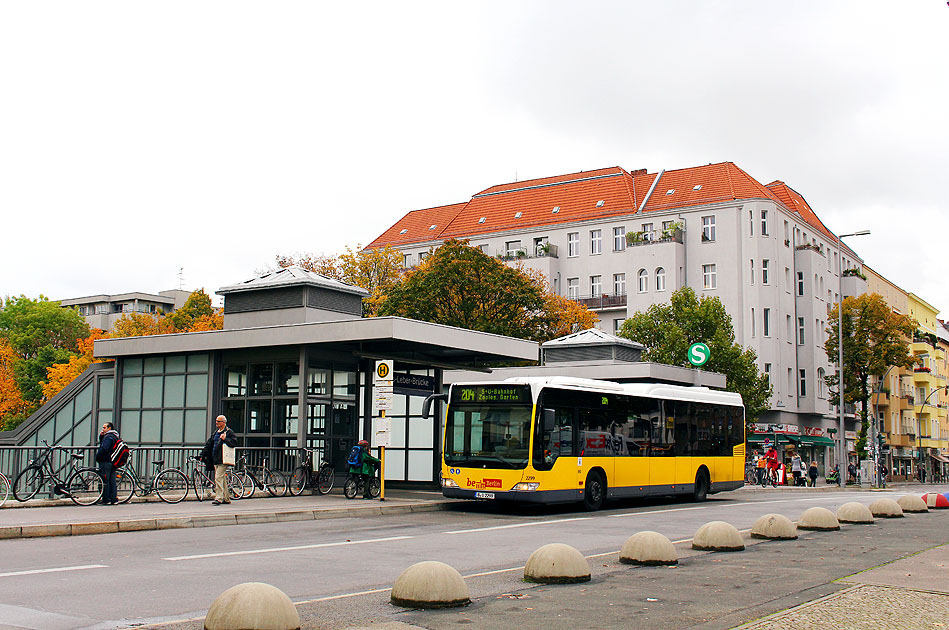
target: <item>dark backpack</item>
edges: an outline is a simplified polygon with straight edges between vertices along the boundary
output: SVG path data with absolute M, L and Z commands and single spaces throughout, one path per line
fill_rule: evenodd
M 350 466 L 357 466 L 361 465 L 362 461 L 362 448 L 356 444 L 348 455 L 347 464 Z
M 110 455 L 110 460 L 113 466 L 117 468 L 124 466 L 128 461 L 130 454 L 130 450 L 126 443 L 121 438 L 117 438 L 111 454 Z

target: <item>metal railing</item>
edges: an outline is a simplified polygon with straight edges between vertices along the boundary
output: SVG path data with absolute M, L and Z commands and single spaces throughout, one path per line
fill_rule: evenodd
M 619 307 L 627 306 L 627 293 L 617 294 L 604 294 L 596 295 L 583 295 L 567 296 L 567 298 L 591 309 L 597 309 Z

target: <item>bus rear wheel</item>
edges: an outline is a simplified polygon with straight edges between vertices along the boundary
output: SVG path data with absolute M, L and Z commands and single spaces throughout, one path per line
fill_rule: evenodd
M 696 477 L 693 489 L 693 500 L 696 502 L 702 502 L 706 500 L 710 488 L 710 484 L 707 472 L 704 470 L 699 470 Z
M 606 481 L 600 473 L 592 470 L 588 475 L 585 482 L 583 501 L 586 509 L 590 511 L 595 511 L 600 509 L 603 505 L 606 495 Z

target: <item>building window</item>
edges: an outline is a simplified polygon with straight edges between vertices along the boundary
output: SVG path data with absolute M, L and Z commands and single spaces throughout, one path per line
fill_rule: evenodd
M 714 242 L 716 238 L 716 233 L 715 216 L 702 216 L 702 242 Z
M 613 233 L 614 243 L 613 247 L 614 251 L 624 251 L 626 246 L 625 230 L 625 226 L 613 227 Z
M 771 337 L 770 320 L 770 316 L 771 308 L 764 308 L 762 312 L 763 314 L 763 327 L 762 329 L 764 337 Z
M 797 272 L 797 296 L 804 296 L 804 272 Z
M 625 273 L 619 273 L 613 275 L 614 289 L 614 295 L 626 295 L 626 286 Z
M 786 335 L 787 343 L 791 343 L 793 338 L 792 323 L 791 315 L 786 315 Z
M 533 240 L 534 251 L 534 255 L 538 257 L 544 256 L 546 254 L 545 249 L 548 246 L 549 240 L 547 236 L 540 237 L 535 237 Z
M 806 369 L 799 369 L 800 389 L 799 394 L 801 398 L 806 397 Z
M 793 379 L 793 375 L 792 368 L 787 368 L 787 391 L 789 397 L 793 397 L 794 388 Z
M 817 389 L 817 396 L 822 399 L 826 397 L 826 391 L 825 372 L 823 368 L 818 368 Z
M 572 232 L 567 234 L 568 244 L 568 257 L 575 257 L 579 255 L 579 232 Z
M 763 259 L 761 264 L 762 280 L 762 284 L 766 285 L 769 284 L 770 279 L 769 278 L 769 265 L 770 261 L 767 259 Z
M 590 230 L 590 253 L 594 255 L 602 253 L 602 230 L 599 229 L 595 230 Z
M 788 247 L 790 246 L 790 242 L 789 223 L 786 221 L 784 221 L 784 232 L 785 246 Z
M 614 334 L 618 334 L 621 330 L 625 319 L 621 318 L 613 319 L 613 330 Z
M 106 304 L 96 304 L 94 308 L 95 315 L 96 314 L 107 314 L 108 312 L 108 305 Z
M 660 267 L 655 270 L 656 286 L 656 291 L 665 291 L 666 287 L 666 281 L 664 268 Z
M 653 223 L 643 223 L 641 231 L 643 235 L 643 241 L 655 241 L 656 235 Z
M 754 338 L 756 334 L 756 316 L 755 309 L 753 306 L 751 309 L 751 337 Z
M 761 236 L 769 236 L 768 219 L 768 209 L 761 209 Z
M 568 278 L 567 281 L 568 297 L 571 299 L 578 299 L 579 278 Z
M 591 296 L 596 297 L 602 294 L 602 275 L 595 275 L 590 277 Z
M 766 378 L 769 385 L 771 385 L 771 379 L 772 363 L 764 363 L 764 374 Z
M 703 289 L 713 289 L 717 288 L 717 270 L 715 264 L 707 264 L 702 266 L 703 272 Z
M 518 253 L 521 249 L 521 240 L 516 240 L 514 241 L 509 241 L 505 243 L 505 249 L 507 257 L 516 257 Z
M 672 226 L 674 222 L 675 221 L 669 220 L 664 220 L 666 221 L 662 221 L 661 226 L 663 232 L 671 233 L 672 231 Z
M 785 288 L 786 292 L 791 293 L 791 273 L 789 267 L 785 267 Z
M 805 345 L 805 317 L 798 317 L 798 345 Z
M 420 263 L 425 260 L 430 256 L 430 252 L 422 252 L 420 253 L 419 254 L 419 259 Z
M 410 254 L 404 254 L 403 257 L 403 267 L 408 268 L 412 266 L 412 255 Z
M 648 272 L 644 269 L 640 269 L 638 273 L 638 289 L 639 293 L 643 293 L 647 292 L 648 288 Z
M 755 268 L 754 259 L 750 259 L 749 261 L 750 265 L 750 284 L 753 285 L 755 284 Z
M 748 213 L 749 219 L 749 236 L 754 237 L 754 214 L 753 210 L 749 209 Z

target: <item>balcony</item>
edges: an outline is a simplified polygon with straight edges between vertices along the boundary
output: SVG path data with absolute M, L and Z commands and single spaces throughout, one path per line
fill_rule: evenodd
M 627 296 L 624 292 L 623 294 L 610 294 L 590 295 L 568 296 L 568 299 L 572 300 L 592 310 L 599 310 L 617 308 L 624 308 L 627 304 Z
M 915 447 L 916 443 L 915 437 L 911 435 L 888 433 L 886 438 L 886 442 L 895 447 Z
M 503 261 L 509 261 L 526 259 L 545 258 L 559 258 L 559 250 L 557 245 L 547 243 L 536 247 L 530 252 L 525 249 L 510 251 L 505 250 L 497 254 L 497 258 Z
M 627 246 L 632 247 L 671 242 L 682 244 L 684 243 L 683 230 L 677 228 L 676 230 L 664 231 L 657 236 L 655 232 L 629 232 L 626 234 Z
M 874 393 L 872 396 L 872 403 L 874 407 L 888 407 L 890 403 L 890 397 L 888 392 L 881 392 L 879 393 Z

